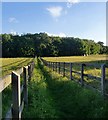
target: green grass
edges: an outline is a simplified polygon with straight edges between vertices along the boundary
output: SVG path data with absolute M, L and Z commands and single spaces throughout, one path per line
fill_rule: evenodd
M 2 77 L 3 77 L 8 74 L 9 74 L 14 70 L 16 70 L 22 67 L 27 65 L 34 60 L 32 59 L 34 58 L 2 58 L 1 57 L 0 62 L 2 61 Z M 9 85 L 6 89 L 2 91 L 2 110 L 3 118 L 4 118 L 7 112 L 11 106 L 12 100 L 12 92 L 11 85 Z M 22 81 L 22 75 L 21 77 L 21 83 Z
M 71 62 L 75 64 L 73 64 L 72 68 L 73 70 L 81 73 L 81 65 L 80 67 L 79 62 L 80 64 L 82 63 L 86 63 L 97 64 L 100 66 L 97 68 L 94 66 L 85 66 L 84 69 L 84 74 L 89 74 L 93 76 L 100 77 L 101 77 L 101 65 L 105 63 L 108 64 L 108 56 L 106 55 L 90 55 L 88 56 L 76 56 L 60 57 L 44 57 L 42 58 L 48 61 L 57 62 Z M 89 85 L 94 86 L 98 89 L 100 89 L 100 82 L 98 82 L 95 78 L 94 80 L 87 77 L 84 77 L 85 82 L 87 82 L 87 84 L 91 84 Z M 72 74 L 74 79 L 76 80 L 80 80 L 81 78 L 81 76 L 75 73 Z M 69 70 L 66 70 L 66 74 L 68 77 L 69 79 L 70 73 L 70 66 L 68 65 L 66 65 L 66 68 Z M 108 80 L 108 68 L 106 68 L 106 74 L 105 72 L 107 82 Z M 63 72 L 62 68 L 61 70 L 61 74 Z M 78 65 L 76 64 L 75 63 L 78 63 Z
M 87 62 L 91 62 L 95 63 L 93 62 L 103 63 L 107 62 L 108 58 L 108 55 L 91 55 L 87 56 L 72 56 L 58 57 L 43 57 L 45 60 L 55 62 L 67 62 L 80 63 L 85 62 L 83 63 Z
M 50 118 L 48 119 L 55 118 L 80 118 L 78 119 L 85 118 L 108 118 L 108 103 L 106 99 L 105 101 L 99 93 L 82 87 L 78 84 L 73 81 L 68 80 L 67 78 L 63 78 L 63 77 L 54 72 L 53 72 L 46 67 L 43 66 L 39 60 L 38 63 L 36 63 L 33 76 L 31 81 L 28 87 L 29 93 L 28 92 L 29 97 L 29 101 L 28 108 L 25 108 L 23 112 L 23 118 Z
M 1 62 L 0 66 L 2 69 L 2 75 L 0 75 L 0 76 L 4 77 L 5 75 L 9 74 L 14 70 L 16 70 L 20 68 L 29 64 L 33 59 L 34 58 L 0 58 L 0 64 Z

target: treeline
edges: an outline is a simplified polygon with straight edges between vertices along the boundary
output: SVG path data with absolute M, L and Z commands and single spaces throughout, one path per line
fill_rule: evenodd
M 2 57 L 26 57 L 43 56 L 72 56 L 76 55 L 77 56 L 81 55 L 101 54 L 108 54 L 108 46 L 104 46 L 103 42 L 100 42 L 96 43 L 92 40 L 82 39 L 71 37 L 59 37 L 49 36 L 45 33 L 39 33 L 34 34 L 27 34 L 19 35 L 5 34 L 1 34 L 0 37 L 2 37 L 2 42 L 1 40 L 2 48 Z

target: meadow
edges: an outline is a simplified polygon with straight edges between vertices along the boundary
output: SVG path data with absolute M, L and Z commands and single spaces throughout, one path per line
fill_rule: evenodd
M 45 60 L 55 62 L 70 62 L 75 63 L 78 62 L 76 63 L 81 62 L 79 63 L 85 62 L 83 63 L 88 62 L 95 62 L 102 63 L 106 63 L 108 59 L 108 55 L 91 55 L 87 56 L 72 56 L 58 57 L 43 57 Z
M 108 62 L 108 56 L 106 55 L 91 55 L 87 56 L 75 56 L 59 57 L 44 57 L 43 59 L 47 61 L 56 62 L 66 62 L 65 66 L 66 68 L 65 73 L 68 78 L 70 78 L 70 64 L 67 63 L 71 63 L 69 62 L 73 63 L 72 70 L 77 72 L 81 73 L 81 64 L 83 63 L 87 64 L 85 67 L 84 65 L 84 74 L 87 74 L 98 77 L 101 77 L 102 72 L 101 70 L 101 66 L 102 64 L 106 64 L 107 66 Z M 95 88 L 99 90 L 100 90 L 101 82 L 96 80 L 97 79 L 93 79 L 86 77 L 84 77 L 84 82 L 85 82 Z M 81 80 L 81 76 L 80 74 L 72 73 L 72 77 L 75 81 L 79 81 Z M 105 71 L 105 75 L 107 82 L 108 80 L 108 67 L 106 67 Z M 61 69 L 63 66 L 63 63 L 59 64 L 61 65 Z M 63 69 L 62 69 L 61 70 L 61 74 L 63 73 Z M 87 66 L 89 65 L 88 64 L 91 64 L 91 66 Z M 106 88 L 108 91 L 107 87 Z
M 1 74 L 2 73 L 0 76 L 4 77 L 5 75 L 9 74 L 14 70 L 16 70 L 20 68 L 29 64 L 33 59 L 34 58 L 0 58 L 0 64 L 1 62 L 0 67 L 1 71 L 2 70 Z

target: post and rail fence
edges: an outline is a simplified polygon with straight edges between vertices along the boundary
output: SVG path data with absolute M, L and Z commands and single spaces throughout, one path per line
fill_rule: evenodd
M 63 77 L 67 77 L 71 80 L 73 80 L 77 82 L 83 86 L 91 88 L 91 89 L 99 91 L 103 96 L 108 96 L 108 76 L 106 79 L 106 68 L 108 68 L 108 65 L 104 64 L 99 65 L 101 64 L 85 63 L 79 63 L 63 62 L 55 62 L 47 61 L 42 58 L 40 58 L 41 60 L 44 64 L 45 65 L 50 68 L 54 71 L 59 72 L 57 73 L 62 74 Z M 90 74 L 86 74 L 85 71 L 84 73 L 85 67 L 95 67 L 96 69 L 100 69 L 101 73 L 100 78 L 99 76 L 95 76 Z M 88 77 L 86 78 L 94 80 L 100 83 L 99 86 L 100 89 L 96 88 L 95 86 L 89 85 L 90 84 L 85 81 L 85 77 Z M 80 66 L 80 71 L 75 70 L 74 71 L 73 66 L 76 65 Z M 79 80 L 75 80 L 73 73 L 74 74 L 80 75 L 79 76 Z M 107 91 L 106 89 L 107 86 Z M 68 71 L 68 75 L 67 73 Z
M 106 68 L 108 68 L 108 66 L 106 64 L 102 64 L 101 66 L 96 64 L 84 63 L 77 63 L 59 62 L 55 62 L 47 61 L 43 59 L 40 56 L 40 58 L 44 65 L 45 65 L 54 71 L 59 72 L 57 73 L 62 74 L 63 77 L 67 77 L 71 80 L 73 80 L 75 81 L 74 75 L 72 74 L 76 74 L 80 76 L 79 80 L 77 82 L 83 86 L 93 88 L 93 90 L 98 90 L 104 96 L 108 96 L 108 91 L 106 91 L 106 87 L 108 83 L 108 78 L 106 78 Z M 27 66 L 24 67 L 16 71 L 14 71 L 9 75 L 5 76 L 1 81 L 0 79 L 0 93 L 10 85 L 12 86 L 12 102 L 11 107 L 7 113 L 5 119 L 21 119 L 21 116 L 24 106 L 28 107 L 28 85 L 30 81 L 32 74 L 32 72 L 34 68 L 34 62 L 33 62 Z M 96 68 L 100 68 L 101 72 L 101 76 L 99 77 L 88 74 L 87 75 L 84 71 L 86 66 L 87 67 L 89 66 L 95 66 Z M 100 82 L 100 90 L 95 88 L 96 87 L 91 86 L 87 84 L 84 78 L 87 77 L 91 79 L 95 79 L 95 80 Z M 79 67 L 80 65 L 80 71 L 75 71 L 73 68 L 76 63 Z M 21 75 L 23 79 L 23 83 L 21 86 Z M 68 72 L 70 74 L 67 74 L 67 70 Z
M 6 76 L 0 80 L 0 93 L 10 85 L 12 86 L 12 103 L 10 108 L 6 114 L 5 120 L 6 119 L 21 119 L 21 114 L 23 110 L 24 106 L 26 106 L 27 108 L 28 104 L 28 85 L 30 81 L 34 67 L 34 61 L 32 62 L 27 66 L 25 66 L 16 71 L 14 71 L 9 75 Z M 22 80 L 22 84 L 21 85 L 21 80 Z M 22 75 L 22 79 L 21 78 Z

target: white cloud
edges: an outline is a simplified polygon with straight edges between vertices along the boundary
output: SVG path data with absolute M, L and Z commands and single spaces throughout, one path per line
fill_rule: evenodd
M 62 37 L 66 37 L 66 34 L 64 33 L 60 33 L 59 36 Z
M 52 17 L 56 18 L 60 16 L 61 16 L 61 15 L 63 8 L 61 6 L 58 6 L 54 7 L 50 7 L 46 9 L 50 12 L 50 13 Z
M 73 5 L 71 4 L 79 3 L 79 0 L 68 0 L 67 5 L 68 9 L 69 8 Z
M 17 35 L 17 32 L 15 30 L 11 29 L 10 32 L 12 35 Z
M 62 37 L 66 37 L 66 34 L 61 32 L 62 33 L 56 34 L 54 34 L 46 32 L 48 35 L 49 36 L 54 36 L 58 37 L 56 36 Z
M 10 17 L 8 21 L 11 23 L 18 23 L 18 20 L 14 17 Z

